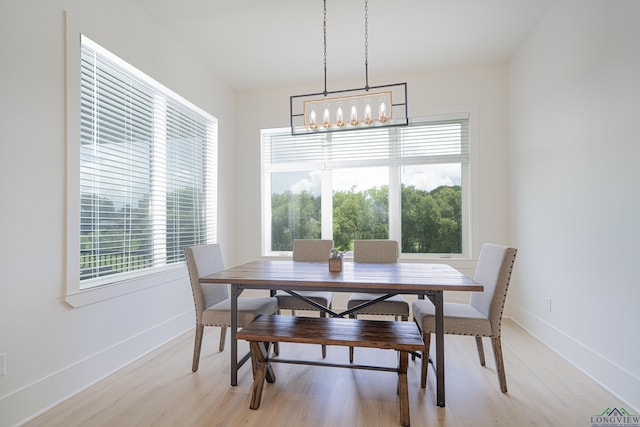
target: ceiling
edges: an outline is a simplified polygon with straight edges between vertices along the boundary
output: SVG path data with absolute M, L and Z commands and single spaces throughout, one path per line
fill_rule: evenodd
M 323 89 L 323 1 L 316 0 L 134 0 L 138 5 L 211 68 L 213 72 L 237 90 L 246 90 L 287 85 L 318 83 L 318 91 Z M 376 80 L 376 76 L 452 67 L 494 63 L 506 61 L 555 0 L 368 0 L 368 59 L 370 84 L 390 83 Z M 327 0 L 327 68 L 328 90 L 342 89 L 330 86 L 332 81 L 347 79 L 362 79 L 363 87 L 365 77 L 364 0 Z

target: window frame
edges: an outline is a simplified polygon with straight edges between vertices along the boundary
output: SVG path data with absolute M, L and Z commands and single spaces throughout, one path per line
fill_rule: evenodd
M 163 265 L 81 281 L 80 276 L 80 202 L 81 190 L 80 181 L 81 171 L 80 147 L 81 95 L 81 47 L 83 34 L 72 31 L 67 19 L 67 37 L 65 49 L 66 100 L 66 133 L 67 147 L 66 182 L 67 186 L 66 199 L 67 203 L 66 244 L 66 290 L 65 301 L 73 307 L 79 307 L 174 281 L 183 279 L 185 271 L 183 260 Z M 155 90 L 199 115 L 206 117 L 211 126 L 211 139 L 206 145 L 205 161 L 210 171 L 203 178 L 207 192 L 206 197 L 207 224 L 206 243 L 215 243 L 217 239 L 217 169 L 218 123 L 217 119 L 180 96 L 102 47 L 86 38 L 91 43 L 99 48 L 102 53 L 106 52 L 124 69 L 151 84 Z
M 459 162 L 461 166 L 461 196 L 462 210 L 461 215 L 462 227 L 462 250 L 460 254 L 426 253 L 400 253 L 400 258 L 406 260 L 453 259 L 465 260 L 470 258 L 471 235 L 472 231 L 471 220 L 471 164 L 475 156 L 475 151 L 472 139 L 475 132 L 475 109 L 469 106 L 466 111 L 437 114 L 410 119 L 410 126 L 450 120 L 466 120 L 467 148 L 466 160 Z M 263 257 L 272 257 L 291 256 L 292 251 L 271 251 L 271 174 L 274 170 L 265 170 L 264 157 L 264 132 L 288 132 L 289 128 L 260 129 L 261 199 L 261 220 L 262 230 L 261 249 Z M 389 239 L 402 241 L 401 227 L 402 223 L 401 208 L 401 165 L 390 164 L 389 169 Z M 322 239 L 333 239 L 333 214 L 332 203 L 327 203 L 323 200 L 332 200 L 332 168 L 322 168 L 323 184 L 321 191 L 322 203 Z M 422 164 L 434 164 L 443 162 L 421 163 Z M 348 258 L 352 254 L 346 254 Z

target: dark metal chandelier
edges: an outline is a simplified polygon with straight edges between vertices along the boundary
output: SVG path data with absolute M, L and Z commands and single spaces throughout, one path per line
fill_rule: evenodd
M 292 134 L 304 134 L 385 127 L 408 126 L 407 83 L 402 83 L 374 86 L 369 86 L 368 69 L 368 0 L 365 0 L 364 18 L 365 24 L 365 86 L 361 88 L 332 91 L 327 91 L 327 15 L 326 0 L 323 0 L 324 9 L 323 20 L 324 52 L 324 92 L 290 96 L 290 121 Z

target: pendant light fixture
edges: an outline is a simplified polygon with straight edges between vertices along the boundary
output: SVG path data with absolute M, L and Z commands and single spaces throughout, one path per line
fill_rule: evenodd
M 364 16 L 365 62 L 365 86 L 361 88 L 332 91 L 327 91 L 327 13 L 326 0 L 323 0 L 324 72 L 324 92 L 290 96 L 290 122 L 292 134 L 308 134 L 312 133 L 375 128 L 379 127 L 408 126 L 407 83 L 401 83 L 373 86 L 369 86 L 368 69 L 368 0 L 365 0 Z

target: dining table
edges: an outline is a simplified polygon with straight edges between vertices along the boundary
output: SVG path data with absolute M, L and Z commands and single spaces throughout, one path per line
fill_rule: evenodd
M 371 263 L 344 262 L 341 271 L 329 271 L 328 262 L 305 262 L 286 260 L 258 259 L 199 278 L 201 283 L 230 284 L 231 338 L 231 386 L 238 386 L 238 369 L 251 357 L 249 352 L 238 361 L 237 332 L 237 299 L 245 289 L 256 289 L 269 290 L 272 296 L 279 290 L 306 301 L 316 308 L 324 311 L 333 317 L 344 317 L 354 313 L 366 306 L 371 305 L 395 295 L 415 295 L 422 299 L 427 298 L 435 305 L 435 361 L 431 360 L 436 373 L 436 404 L 441 407 L 445 407 L 445 359 L 444 336 L 444 291 L 452 291 L 483 292 L 483 286 L 448 264 L 423 262 Z M 319 304 L 300 295 L 297 291 L 315 291 L 346 292 L 363 292 L 381 295 L 366 303 L 347 310 L 337 311 Z M 424 353 L 425 357 L 429 357 L 429 352 L 427 348 Z

